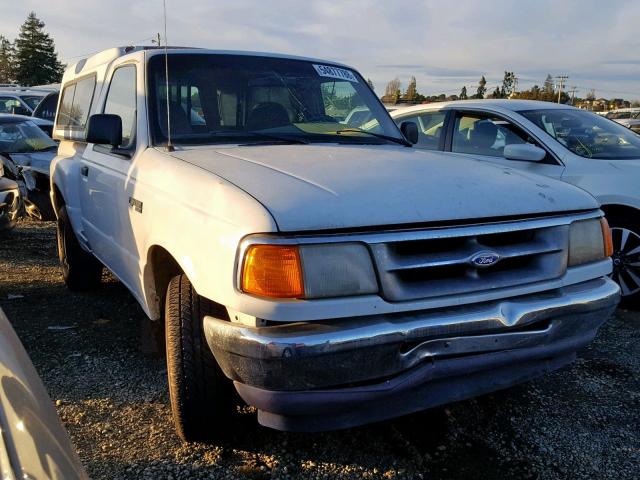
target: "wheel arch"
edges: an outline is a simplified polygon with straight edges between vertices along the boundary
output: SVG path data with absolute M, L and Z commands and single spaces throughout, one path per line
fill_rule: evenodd
M 605 214 L 606 218 L 617 216 L 627 216 L 634 217 L 638 218 L 640 224 L 640 209 L 626 205 L 622 204 L 612 203 L 607 204 L 602 204 L 601 209 Z
M 184 270 L 180 264 L 168 250 L 159 245 L 152 245 L 149 249 L 147 255 L 147 259 L 143 274 L 144 286 L 144 293 L 147 299 L 148 311 L 149 315 L 152 320 L 157 320 L 162 318 L 162 312 L 168 286 L 171 279 L 178 275 L 183 274 Z
M 189 280 L 188 270 L 184 268 L 171 252 L 164 247 L 156 244 L 151 246 L 148 251 L 146 264 L 144 268 L 143 278 L 144 284 L 144 293 L 147 306 L 147 312 L 151 320 L 163 320 L 164 306 L 166 300 L 167 290 L 170 282 L 174 277 L 184 274 Z M 211 299 L 206 299 L 219 308 L 222 316 L 228 320 L 225 307 Z
M 54 210 L 57 217 L 58 210 L 66 204 L 65 199 L 59 187 L 56 183 L 53 183 L 51 191 L 51 199 Z

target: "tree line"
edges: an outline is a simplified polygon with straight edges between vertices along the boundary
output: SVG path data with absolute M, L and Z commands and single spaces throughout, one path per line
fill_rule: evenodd
M 31 12 L 21 27 L 18 37 L 12 42 L 6 37 L 0 34 L 0 84 L 17 84 L 23 86 L 29 86 L 56 83 L 60 82 L 65 67 L 59 60 L 52 37 L 44 31 L 45 24 L 36 16 L 35 12 Z
M 489 92 L 487 86 L 487 79 L 482 75 L 474 91 L 469 92 L 467 86 L 462 86 L 459 94 L 447 95 L 443 93 L 436 95 L 424 95 L 418 92 L 416 78 L 412 76 L 406 89 L 402 89 L 401 81 L 397 77 L 387 83 L 384 94 L 381 98 L 385 104 L 413 104 L 472 99 L 520 99 L 535 100 L 576 104 L 592 103 L 596 100 L 594 90 L 590 90 L 583 99 L 575 96 L 575 90 L 569 92 L 558 89 L 551 74 L 548 74 L 542 85 L 537 85 L 525 90 L 517 90 L 518 79 L 514 72 L 505 70 L 502 82 Z M 619 99 L 613 99 L 610 103 L 620 106 L 634 105 L 634 103 Z

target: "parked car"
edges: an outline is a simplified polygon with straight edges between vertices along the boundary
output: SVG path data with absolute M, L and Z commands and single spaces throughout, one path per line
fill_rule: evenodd
M 64 480 L 88 479 L 69 437 L 62 424 L 44 386 L 29 357 L 1 308 L 0 311 L 0 427 L 2 434 L 0 438 L 0 473 L 3 479 Z
M 20 212 L 21 202 L 18 184 L 14 181 L 4 177 L 4 171 L 3 164 L 0 162 L 0 231 L 5 231 L 13 228 Z
M 59 95 L 59 91 L 52 91 L 45 96 L 36 107 L 33 112 L 32 116 L 52 123 L 49 124 L 52 126 L 55 119 L 56 112 Z M 48 132 L 50 136 L 52 132 L 50 128 Z
M 50 197 L 50 178 L 49 169 L 57 149 L 57 144 L 39 128 L 31 117 L 0 114 L 0 161 L 4 166 L 4 175 L 20 184 L 22 196 L 27 213 L 32 217 L 43 220 L 51 220 L 56 219 Z
M 418 147 L 428 150 L 437 150 L 461 154 L 526 171 L 560 179 L 582 188 L 592 194 L 600 203 L 612 228 L 614 247 L 614 263 L 613 278 L 620 284 L 624 302 L 629 305 L 637 304 L 640 299 L 640 165 L 640 136 L 616 123 L 589 112 L 568 106 L 546 102 L 515 100 L 474 100 L 414 106 L 392 112 L 392 116 L 397 123 L 412 121 L 418 124 L 419 136 Z
M 0 113 L 9 114 L 15 114 L 31 116 L 35 108 L 41 101 L 52 89 L 46 88 L 31 87 L 11 86 L 0 87 Z
M 640 108 L 623 108 L 621 109 L 617 109 L 608 111 L 605 116 L 609 119 L 616 121 L 620 120 L 629 119 L 634 115 L 640 112 Z
M 637 133 L 640 133 L 640 111 L 636 111 L 638 112 L 633 113 L 627 118 L 621 119 L 615 118 L 614 121 L 626 127 L 631 129 Z
M 128 47 L 110 49 L 71 66 L 64 74 L 54 136 L 62 141 L 52 167 L 53 198 L 58 217 L 58 248 L 63 279 L 72 291 L 96 288 L 105 265 L 127 286 L 150 318 L 164 327 L 170 400 L 177 430 L 182 439 L 197 440 L 231 434 L 235 412 L 233 388 L 258 411 L 259 423 L 280 430 L 331 430 L 381 420 L 503 388 L 568 364 L 591 339 L 619 302 L 619 287 L 606 276 L 611 272 L 610 233 L 596 201 L 584 191 L 558 181 L 468 159 L 454 162 L 445 154 L 410 148 L 418 133 L 413 123 L 397 127 L 363 77 L 351 67 L 327 61 L 281 55 L 177 48 Z M 368 108 L 372 118 L 360 128 L 339 121 L 347 109 Z

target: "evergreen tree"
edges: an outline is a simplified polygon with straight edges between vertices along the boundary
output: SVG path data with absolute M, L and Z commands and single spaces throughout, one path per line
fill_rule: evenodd
M 486 93 L 486 83 L 487 83 L 485 78 L 483 74 L 480 80 L 478 85 L 477 92 L 475 96 L 475 98 L 479 99 L 483 99 Z
M 515 90 L 515 86 L 516 78 L 514 72 L 505 71 L 501 91 L 501 98 L 508 98 Z
M 58 59 L 53 40 L 44 30 L 45 24 L 37 18 L 35 12 L 31 12 L 22 26 L 18 37 L 15 42 L 15 76 L 18 83 L 27 86 L 60 82 L 64 68 Z
M 368 84 L 372 90 L 375 90 L 375 87 L 373 81 L 369 78 L 368 77 L 367 82 Z
M 491 98 L 497 99 L 502 98 L 503 98 L 502 91 L 501 93 L 500 87 L 496 87 L 496 88 L 492 94 L 491 93 Z
M 553 94 L 554 92 L 554 82 L 553 77 L 549 74 L 548 74 L 545 81 L 543 85 L 543 91 L 548 94 Z
M 461 100 L 465 100 L 468 99 L 466 86 L 463 86 L 461 90 L 460 94 L 458 98 Z
M 15 52 L 12 44 L 4 36 L 0 35 L 0 84 L 7 84 L 15 82 L 14 61 Z
M 404 95 L 404 100 L 409 103 L 411 103 L 415 102 L 417 94 L 417 82 L 415 77 L 411 77 L 410 81 Z

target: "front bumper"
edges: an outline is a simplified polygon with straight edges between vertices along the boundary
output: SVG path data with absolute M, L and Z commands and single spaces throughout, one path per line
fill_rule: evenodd
M 606 277 L 548 292 L 470 306 L 392 315 L 381 315 L 329 321 L 304 322 L 257 328 L 253 328 L 205 316 L 204 326 L 207 342 L 225 374 L 235 382 L 236 389 L 246 402 L 259 408 L 259 423 L 282 430 L 321 430 L 342 428 L 396 416 L 503 388 L 558 368 L 573 360 L 576 350 L 588 344 L 595 336 L 598 328 L 613 312 L 619 300 L 619 287 Z

